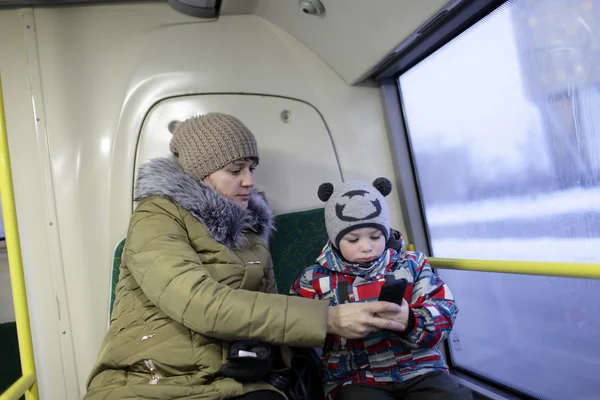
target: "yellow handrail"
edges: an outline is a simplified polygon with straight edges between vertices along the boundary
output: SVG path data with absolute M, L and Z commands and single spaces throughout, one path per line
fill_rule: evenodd
M 562 277 L 594 279 L 600 279 L 600 264 L 586 263 L 556 262 L 507 261 L 438 258 L 433 257 L 429 259 L 430 265 L 434 268 L 483 272 L 490 272 L 505 273 Z
M 592 279 L 600 279 L 600 264 L 594 263 L 550 262 L 519 261 L 497 260 L 484 260 L 441 258 L 431 257 L 427 259 L 433 268 L 495 273 L 504 273 L 561 277 Z M 409 243 L 407 246 L 407 251 L 415 251 L 415 246 Z
M 35 384 L 36 378 L 35 374 L 31 374 L 27 375 L 23 375 L 12 385 L 5 392 L 0 395 L 0 399 L 5 400 L 17 400 L 28 390 Z
M 1 198 L 10 273 L 19 346 L 22 374 L 21 378 L 0 396 L 0 400 L 8 400 L 17 399 L 25 393 L 26 400 L 38 400 L 35 365 L 25 284 L 14 194 L 6 124 L 2 85 L 0 77 L 0 194 Z

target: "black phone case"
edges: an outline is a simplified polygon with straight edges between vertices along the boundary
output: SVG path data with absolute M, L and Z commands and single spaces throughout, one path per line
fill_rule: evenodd
M 394 303 L 401 305 L 407 285 L 407 279 L 399 279 L 401 280 L 388 281 L 383 285 L 379 296 L 379 300 Z

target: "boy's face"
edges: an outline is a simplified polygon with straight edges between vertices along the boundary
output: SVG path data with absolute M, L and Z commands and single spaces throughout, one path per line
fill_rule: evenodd
M 348 261 L 353 263 L 364 264 L 378 259 L 382 254 L 385 249 L 385 237 L 382 232 L 378 229 L 370 227 L 365 227 L 354 230 L 346 234 L 339 242 L 339 249 L 343 257 Z

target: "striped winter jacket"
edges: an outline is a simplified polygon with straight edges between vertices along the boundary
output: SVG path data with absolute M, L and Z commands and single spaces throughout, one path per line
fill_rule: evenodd
M 317 299 L 329 299 L 331 306 L 347 302 L 363 302 L 376 301 L 387 274 L 393 274 L 396 279 L 405 278 L 409 282 L 404 296 L 412 313 L 407 331 L 403 333 L 384 331 L 373 333 L 362 339 L 348 340 L 335 335 L 327 335 L 321 360 L 324 387 L 328 399 L 333 399 L 341 386 L 347 384 L 390 384 L 405 381 L 420 375 L 437 370 L 447 371 L 447 367 L 437 346 L 449 335 L 459 310 L 447 285 L 432 271 L 424 253 L 403 251 L 400 232 L 393 231 L 399 245 L 387 249 L 377 262 L 381 264 L 378 273 L 361 276 L 357 265 L 348 263 L 328 241 L 314 265 L 307 267 L 291 288 L 291 294 Z

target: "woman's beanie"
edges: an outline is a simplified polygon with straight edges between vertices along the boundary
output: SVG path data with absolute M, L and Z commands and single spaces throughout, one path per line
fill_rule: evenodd
M 199 181 L 230 163 L 242 159 L 254 159 L 258 160 L 259 156 L 255 137 L 241 121 L 230 115 L 219 113 L 209 113 L 185 120 L 176 127 L 170 145 L 170 150 L 177 157 L 177 161 L 186 174 Z

